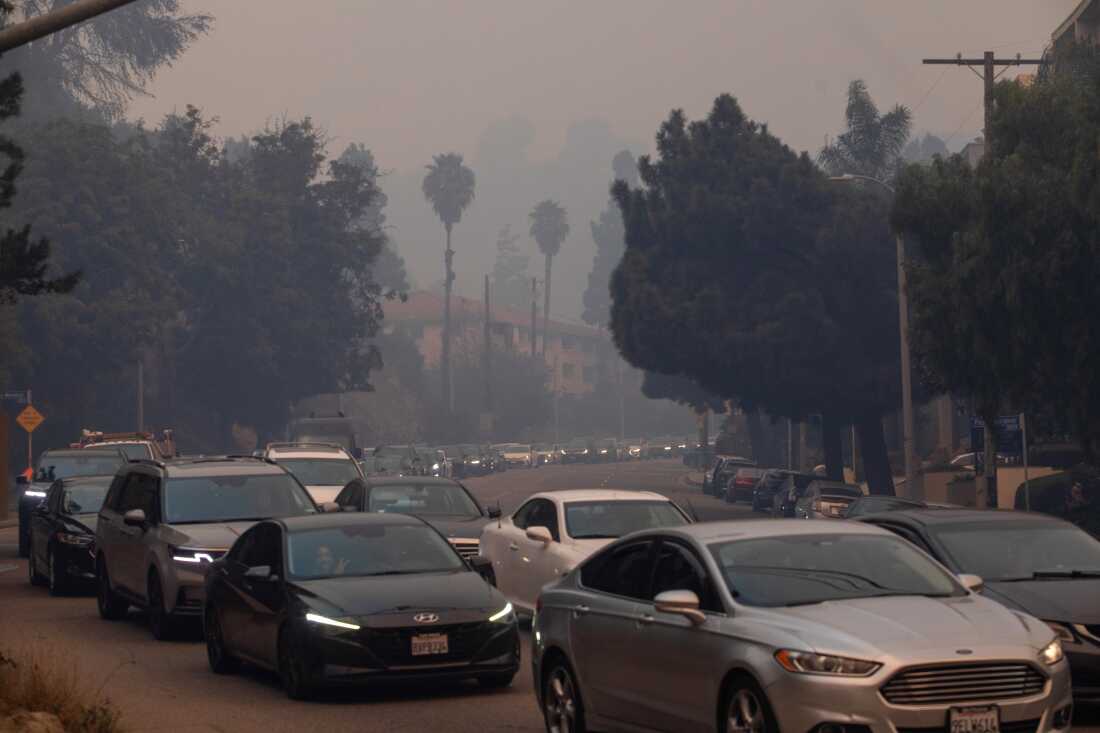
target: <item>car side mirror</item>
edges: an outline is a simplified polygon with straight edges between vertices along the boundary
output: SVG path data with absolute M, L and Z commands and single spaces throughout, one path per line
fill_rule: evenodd
M 477 555 L 468 559 L 469 566 L 491 585 L 496 587 L 496 581 L 495 570 L 491 559 L 481 555 Z
M 688 590 L 670 590 L 658 594 L 654 599 L 655 607 L 658 612 L 681 615 L 688 619 L 695 626 L 701 625 L 705 620 L 705 615 L 699 610 L 700 600 L 695 592 Z
M 323 502 L 318 505 L 321 512 L 324 513 L 338 513 L 342 511 L 342 507 L 338 503 L 331 501 L 327 502 Z
M 984 581 L 982 577 L 972 574 L 960 574 L 958 577 L 959 582 L 967 589 L 975 593 L 980 593 L 984 588 Z
M 274 582 L 278 580 L 278 576 L 273 574 L 271 566 L 267 565 L 249 567 L 244 573 L 244 577 L 251 580 L 266 581 Z
M 25 475 L 18 475 L 16 478 L 16 484 L 20 486 L 24 486 L 29 484 L 30 482 Z
M 147 518 L 143 509 L 132 509 L 124 513 L 123 519 L 124 524 L 128 526 L 145 527 L 147 523 Z
M 526 536 L 529 540 L 540 542 L 544 544 L 548 544 L 552 542 L 553 538 L 548 528 L 543 526 L 534 526 L 526 528 Z
M 500 507 L 491 507 L 487 509 L 487 515 L 489 519 L 500 519 L 502 515 L 502 511 Z

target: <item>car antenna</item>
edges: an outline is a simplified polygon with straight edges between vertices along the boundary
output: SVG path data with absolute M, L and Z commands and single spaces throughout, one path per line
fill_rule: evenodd
M 685 501 L 690 511 L 690 514 L 693 520 L 693 522 L 698 523 L 700 522 L 698 515 L 694 506 L 690 499 L 691 498 L 686 498 Z

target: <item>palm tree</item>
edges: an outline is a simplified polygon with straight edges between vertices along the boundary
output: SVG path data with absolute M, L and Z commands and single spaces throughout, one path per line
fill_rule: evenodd
M 912 114 L 908 108 L 898 105 L 887 114 L 881 115 L 862 80 L 854 80 L 849 85 L 846 113 L 846 130 L 831 144 L 827 144 L 818 154 L 818 162 L 828 175 L 854 174 L 868 176 L 885 181 L 892 179 L 897 169 L 901 154 L 909 138 L 912 124 Z
M 475 173 L 464 164 L 462 155 L 455 153 L 435 155 L 422 184 L 423 193 L 444 226 L 446 235 L 445 254 L 445 292 L 443 334 L 440 366 L 441 370 L 443 401 L 449 411 L 454 409 L 450 375 L 451 366 L 450 361 L 450 305 L 453 282 L 453 250 L 451 244 L 452 227 L 459 222 L 464 211 L 473 202 L 475 189 Z
M 569 234 L 569 227 L 566 210 L 555 201 L 548 199 L 537 204 L 530 214 L 530 234 L 536 241 L 540 250 L 545 256 L 545 282 L 542 353 L 545 355 L 551 292 L 552 259 L 559 253 L 561 245 Z

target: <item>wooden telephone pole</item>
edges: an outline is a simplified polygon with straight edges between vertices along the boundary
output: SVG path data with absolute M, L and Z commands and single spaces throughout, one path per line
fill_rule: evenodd
M 1011 66 L 1039 66 L 1045 62 L 1041 59 L 1023 59 L 1019 53 L 1015 58 L 1005 58 L 997 59 L 993 51 L 986 51 L 981 58 L 964 58 L 961 53 L 952 59 L 923 59 L 924 65 L 954 65 L 967 67 L 983 80 L 984 94 L 984 156 L 988 156 L 992 149 L 992 117 L 995 104 L 994 95 L 995 81 Z M 997 508 L 997 442 L 996 425 L 983 417 L 984 422 L 983 469 L 982 480 L 978 482 L 979 495 L 977 504 L 993 508 Z M 974 67 L 982 67 L 982 73 L 976 71 Z M 970 448 L 976 451 L 976 445 Z M 980 493 L 985 493 L 984 500 Z

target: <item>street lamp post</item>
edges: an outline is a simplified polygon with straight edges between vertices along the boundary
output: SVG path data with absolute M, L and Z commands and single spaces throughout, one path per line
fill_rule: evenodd
M 910 498 L 921 499 L 923 492 L 917 483 L 917 474 L 914 438 L 915 434 L 910 361 L 907 277 L 904 265 L 904 242 L 901 232 L 895 233 L 899 320 L 903 419 L 903 445 L 906 486 L 906 492 Z M 878 185 L 884 189 L 892 196 L 896 195 L 895 190 L 887 183 L 874 177 L 855 174 L 845 174 L 828 179 L 837 182 L 849 182 L 864 181 Z

